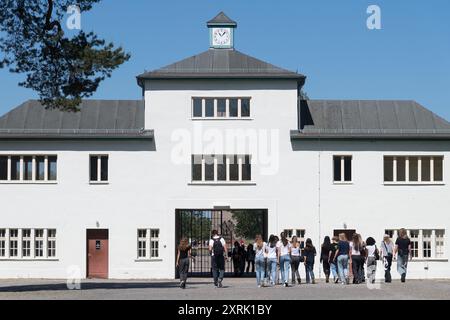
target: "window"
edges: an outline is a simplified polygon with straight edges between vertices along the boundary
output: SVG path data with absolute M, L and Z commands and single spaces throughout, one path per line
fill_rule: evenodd
M 54 156 L 49 156 L 48 159 L 48 180 L 51 181 L 56 181 L 57 179 L 57 167 L 56 162 L 57 164 L 57 158 Z
M 203 104 L 202 99 L 198 98 L 193 98 L 193 117 L 202 117 L 202 108 L 203 110 L 202 102 Z
M 227 97 L 219 98 L 209 98 L 194 97 L 192 100 L 192 117 L 195 118 L 250 118 L 250 98 L 225 98 Z
M 217 117 L 226 117 L 226 99 L 217 99 Z
M 108 155 L 91 155 L 90 158 L 90 181 L 91 183 L 100 182 L 108 182 L 108 159 L 109 159 Z
M 41 182 L 56 181 L 57 177 L 56 173 L 57 167 L 57 156 L 50 156 L 38 155 L 40 156 L 28 155 L 24 156 L 16 155 L 8 156 L 2 155 L 0 158 L 0 182 L 22 182 L 26 183 L 35 182 Z
M 10 257 L 17 257 L 18 255 L 18 238 L 19 240 L 18 233 L 18 229 L 11 229 L 9 230 L 10 234 L 9 245 L 10 251 L 9 253 Z
M 432 254 L 432 250 L 431 246 L 432 238 L 431 240 L 432 235 L 432 231 L 430 230 L 423 230 L 422 233 L 422 242 L 423 258 L 431 258 Z
M 5 257 L 6 253 L 6 229 L 0 229 L 0 257 Z
M 413 258 L 418 259 L 441 259 L 445 258 L 444 241 L 445 231 L 441 229 L 414 229 L 412 230 L 407 230 L 411 243 L 411 254 Z M 384 232 L 389 235 L 393 240 L 395 242 L 398 236 L 398 230 L 389 229 Z
M 31 229 L 22 229 L 22 257 L 30 257 L 31 255 Z
M 234 98 L 230 99 L 229 100 L 229 116 L 232 117 L 238 117 L 238 99 Z
M 56 230 L 54 229 L 48 229 L 47 232 L 47 256 L 50 257 L 55 257 L 56 255 Z
M 33 158 L 28 156 L 24 157 L 23 158 L 23 180 L 27 180 L 29 181 L 33 179 L 32 172 L 33 174 L 32 162 L 33 164 Z
M 405 183 L 435 183 L 443 181 L 443 156 L 384 156 L 384 182 Z
M 159 256 L 159 229 L 151 229 L 150 232 L 151 236 L 150 238 L 151 258 L 158 258 Z
M 41 156 L 39 156 L 35 158 L 35 170 L 36 174 L 35 176 L 36 180 L 40 181 L 44 181 L 45 179 L 45 157 Z
M 409 235 L 411 243 L 411 256 L 414 258 L 418 258 L 419 256 L 419 247 L 418 249 L 419 243 L 419 230 L 410 230 Z
M 192 181 L 197 182 L 203 181 L 204 182 L 230 182 L 234 181 L 238 182 L 247 181 L 251 181 L 251 155 L 192 155 Z
M 4 181 L 8 180 L 8 157 L 4 156 L 0 156 L 0 181 Z
M 352 180 L 352 157 L 350 156 L 333 156 L 333 170 L 334 182 L 351 182 Z
M 137 236 L 137 251 L 138 259 L 152 259 L 159 258 L 159 229 L 138 229 Z
M 214 99 L 205 99 L 205 117 L 214 117 Z
M 241 117 L 249 117 L 250 115 L 250 99 L 246 98 L 245 99 L 241 99 Z
M 435 230 L 435 257 L 438 258 L 443 258 L 444 256 L 444 230 Z
M 303 229 L 284 229 L 283 231 L 286 235 L 286 237 L 290 239 L 294 236 L 296 236 L 301 248 L 304 248 L 305 238 L 305 230 Z
M 28 260 L 37 258 L 40 259 L 51 258 L 56 256 L 56 229 L 32 229 L 28 228 L 20 229 L 5 229 L 0 229 L 0 257 L 7 258 Z M 45 244 L 47 241 L 47 252 L 45 252 Z
M 36 229 L 35 232 L 35 257 L 43 257 L 44 253 L 44 230 L 42 229 Z
M 147 230 L 145 229 L 139 229 L 138 232 L 138 258 L 144 258 L 148 255 L 146 254 L 147 250 L 146 244 L 147 242 Z

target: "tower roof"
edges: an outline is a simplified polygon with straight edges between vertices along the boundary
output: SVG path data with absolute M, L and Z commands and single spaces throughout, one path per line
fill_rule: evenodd
M 213 26 L 227 26 L 236 27 L 237 25 L 237 23 L 229 18 L 223 11 L 216 16 L 212 19 L 207 22 L 207 25 L 208 27 Z

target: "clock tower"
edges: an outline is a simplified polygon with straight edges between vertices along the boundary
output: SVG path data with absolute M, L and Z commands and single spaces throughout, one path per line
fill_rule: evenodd
M 237 26 L 237 23 L 226 16 L 224 12 L 220 12 L 218 15 L 211 20 L 207 22 L 207 27 L 209 28 L 210 38 L 210 48 L 219 49 L 232 49 L 234 46 L 234 30 Z

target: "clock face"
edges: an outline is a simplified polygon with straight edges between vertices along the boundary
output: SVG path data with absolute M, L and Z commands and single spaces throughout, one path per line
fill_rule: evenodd
M 213 29 L 213 45 L 226 46 L 232 45 L 231 44 L 231 33 L 229 28 L 217 28 Z

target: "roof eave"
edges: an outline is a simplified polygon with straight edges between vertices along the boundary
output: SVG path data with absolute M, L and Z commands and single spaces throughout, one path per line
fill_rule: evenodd
M 144 130 L 133 132 L 98 132 L 74 133 L 67 132 L 63 133 L 55 131 L 56 132 L 36 132 L 30 131 L 28 132 L 16 130 L 9 130 L 9 132 L 0 132 L 0 140 L 76 140 L 80 139 L 99 140 L 103 140 L 107 139 L 112 140 L 150 140 L 154 139 L 154 130 Z
M 372 133 L 315 133 L 307 133 L 296 130 L 291 130 L 290 134 L 291 140 L 360 140 L 450 140 L 450 133 L 391 133 L 387 134 L 379 133 L 380 134 Z

